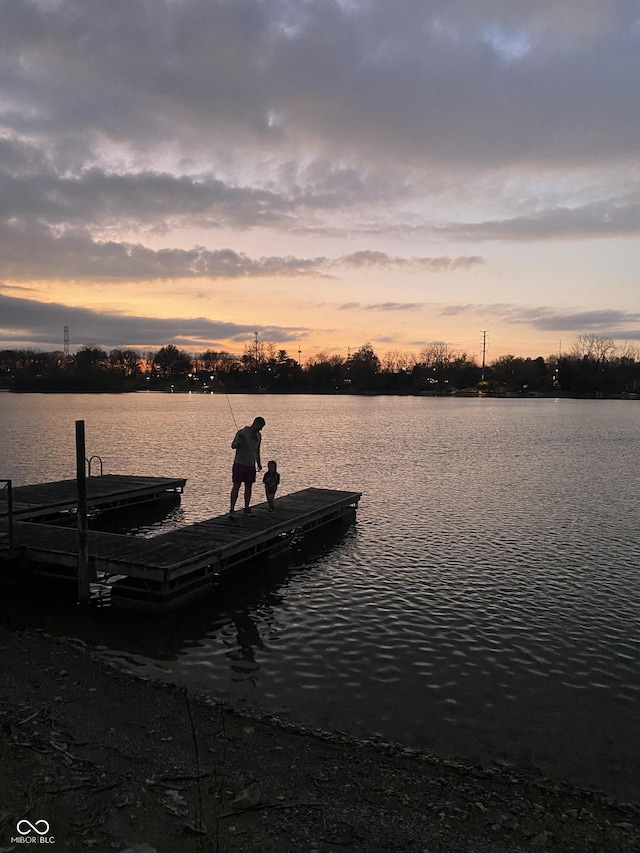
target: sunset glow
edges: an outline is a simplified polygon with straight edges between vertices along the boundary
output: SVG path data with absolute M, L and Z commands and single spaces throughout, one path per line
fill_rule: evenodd
M 72 352 L 87 344 L 148 350 L 170 344 L 194 353 L 208 349 L 240 353 L 255 336 L 305 360 L 320 352 L 343 355 L 368 341 L 381 357 L 388 351 L 415 352 L 436 341 L 480 359 L 484 340 L 488 360 L 507 354 L 536 357 L 564 351 L 583 332 L 610 337 L 619 345 L 640 346 L 640 307 L 638 303 L 640 24 L 637 3 L 567 2 L 365 0 L 296 2 L 136 0 L 114 6 L 91 0 L 10 0 L 2 3 L 0 110 L 0 348 L 61 349 L 67 325 Z

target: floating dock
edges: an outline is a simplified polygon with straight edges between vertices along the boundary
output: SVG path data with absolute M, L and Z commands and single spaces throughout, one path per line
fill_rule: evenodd
M 117 475 L 101 475 L 86 478 L 87 505 L 89 513 L 104 511 L 157 501 L 170 494 L 183 494 L 186 479 Z M 12 488 L 12 515 L 14 520 L 41 522 L 59 520 L 66 514 L 75 514 L 77 507 L 77 480 L 71 479 Z M 3 489 L 0 493 L 0 521 L 8 514 L 7 491 Z
M 251 516 L 237 510 L 232 520 L 227 514 L 147 538 L 93 531 L 88 532 L 89 570 L 98 578 L 116 578 L 111 585 L 113 605 L 162 611 L 178 606 L 211 589 L 217 576 L 257 557 L 280 550 L 292 540 L 328 523 L 353 520 L 362 493 L 318 488 L 310 488 L 275 499 L 275 512 L 269 512 L 266 503 L 254 505 Z M 33 519 L 13 521 L 13 553 L 19 555 L 19 565 L 12 570 L 30 578 L 77 580 L 79 544 L 78 530 L 40 522 L 52 515 L 52 505 L 36 507 L 37 486 L 14 488 L 14 517 Z M 133 483 L 129 501 L 121 482 L 117 490 L 99 487 L 102 476 L 86 479 L 89 504 L 106 508 L 116 508 L 143 500 L 137 483 Z M 55 484 L 42 484 L 50 487 L 47 494 L 54 497 L 56 511 L 73 511 L 73 499 L 56 494 Z M 171 489 L 181 490 L 185 481 L 156 480 L 159 497 Z M 141 481 L 150 478 L 127 478 Z

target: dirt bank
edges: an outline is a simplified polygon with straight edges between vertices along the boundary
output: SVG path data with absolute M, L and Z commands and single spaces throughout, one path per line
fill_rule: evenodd
M 563 853 L 627 853 L 640 850 L 640 807 L 549 780 L 531 778 L 508 771 L 466 767 L 391 747 L 297 729 L 269 720 L 255 720 L 177 688 L 148 683 L 110 669 L 79 641 L 55 639 L 39 632 L 12 632 L 0 627 L 0 852 L 39 848 L 73 853 L 93 849 L 99 851 L 249 853 L 304 853 L 400 851 L 404 853 L 513 853 L 530 850 Z

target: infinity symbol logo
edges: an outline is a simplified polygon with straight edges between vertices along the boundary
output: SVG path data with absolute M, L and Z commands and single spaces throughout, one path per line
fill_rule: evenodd
M 50 826 L 48 822 L 44 819 L 38 820 L 33 824 L 29 821 L 25 819 L 18 821 L 16 829 L 21 835 L 25 835 L 30 832 L 34 832 L 40 835 L 48 834 Z

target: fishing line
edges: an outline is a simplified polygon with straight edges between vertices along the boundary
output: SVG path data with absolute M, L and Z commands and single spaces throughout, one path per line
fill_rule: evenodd
M 235 426 L 237 431 L 239 428 L 235 419 L 233 411 L 227 394 L 225 392 L 225 397 L 227 401 L 230 412 Z

